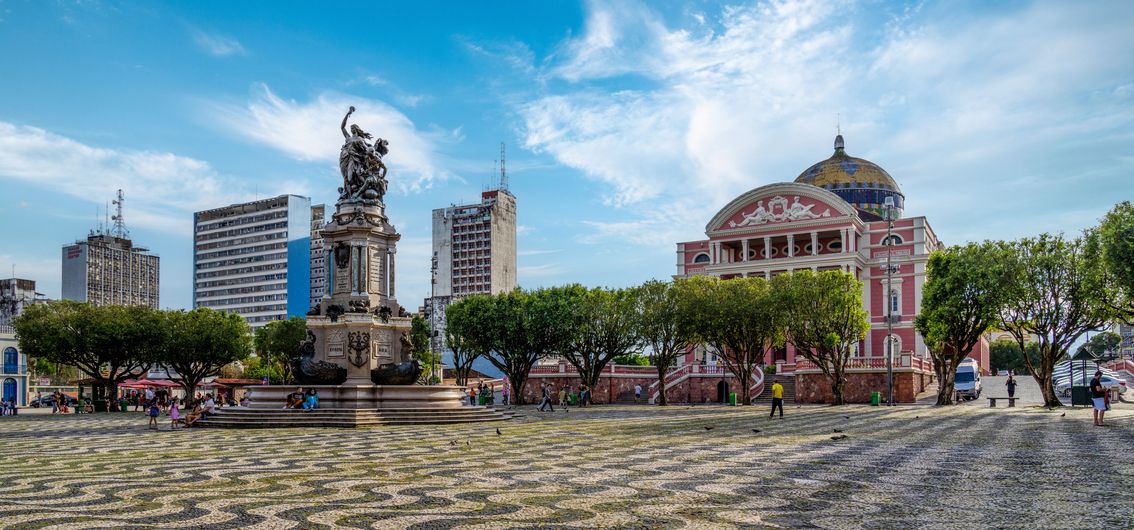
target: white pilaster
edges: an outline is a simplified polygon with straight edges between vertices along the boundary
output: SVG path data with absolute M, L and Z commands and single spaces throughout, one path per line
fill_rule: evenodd
M 749 261 L 749 242 L 747 238 L 742 241 L 742 261 L 746 262 Z
M 794 257 L 794 235 L 790 233 L 787 237 L 787 252 L 789 257 Z
M 817 232 L 813 231 L 812 230 L 811 234 L 811 240 L 812 250 L 811 255 L 818 255 L 818 243 Z

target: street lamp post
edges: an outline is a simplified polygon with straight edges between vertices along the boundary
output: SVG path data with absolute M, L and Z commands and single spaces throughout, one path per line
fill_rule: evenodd
M 435 293 L 437 277 L 438 259 L 436 250 L 431 259 L 431 287 L 430 310 L 430 337 L 431 379 L 433 384 L 437 384 L 441 381 L 436 372 L 436 354 L 437 350 L 436 339 L 437 335 L 436 328 L 437 302 Z
M 884 299 L 886 304 L 886 319 L 887 325 L 886 348 L 887 382 L 888 406 L 894 406 L 893 393 L 893 304 L 892 278 L 893 274 L 892 259 L 892 247 L 893 241 L 892 237 L 894 201 L 893 197 L 886 197 L 884 203 L 886 210 L 886 218 L 888 223 L 885 247 L 887 251 L 886 256 L 886 265 L 887 291 Z

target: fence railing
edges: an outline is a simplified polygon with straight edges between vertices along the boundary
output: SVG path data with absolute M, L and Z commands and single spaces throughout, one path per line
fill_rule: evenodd
M 910 352 L 903 352 L 894 359 L 893 368 L 911 368 L 926 371 L 932 371 L 933 365 L 931 360 L 915 356 Z M 885 370 L 887 366 L 885 357 L 855 357 L 848 360 L 845 368 L 853 370 Z M 797 358 L 795 370 L 816 370 L 820 367 L 807 358 Z

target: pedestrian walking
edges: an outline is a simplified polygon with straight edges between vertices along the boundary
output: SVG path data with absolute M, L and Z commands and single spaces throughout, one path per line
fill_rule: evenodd
M 504 405 L 509 405 L 510 403 L 509 399 L 510 395 L 510 385 L 506 384 L 508 383 L 504 381 L 502 391 L 502 400 Z
M 542 412 L 545 408 L 549 408 L 550 412 L 554 412 L 554 408 L 551 401 L 551 391 L 549 385 L 545 384 L 541 384 L 541 394 L 542 398 L 538 410 Z
M 179 400 L 175 398 L 171 400 L 169 411 L 169 415 L 171 422 L 171 430 L 176 430 L 181 417 L 180 412 Z
M 1105 426 L 1104 417 L 1107 406 L 1106 401 L 1106 390 L 1101 381 L 1102 372 L 1097 370 L 1092 380 L 1089 388 L 1092 396 L 1094 421 L 1095 426 Z
M 558 403 L 562 406 L 566 406 L 567 402 L 567 392 L 566 387 L 561 387 L 558 393 Z
M 1007 388 L 1008 397 L 1013 399 L 1017 385 L 1016 381 L 1012 375 L 1009 375 L 1007 380 L 1005 384 Z
M 783 419 L 783 388 L 778 379 L 775 379 L 771 387 L 772 393 L 772 408 L 769 416 L 770 418 L 774 417 L 777 409 L 779 410 L 779 417 Z
M 634 388 L 634 395 L 635 403 L 639 402 L 641 398 L 642 389 L 640 384 L 636 384 Z
M 160 409 L 156 401 L 151 400 L 148 405 L 149 426 L 153 428 L 154 430 L 158 430 L 158 425 L 157 421 L 160 414 Z

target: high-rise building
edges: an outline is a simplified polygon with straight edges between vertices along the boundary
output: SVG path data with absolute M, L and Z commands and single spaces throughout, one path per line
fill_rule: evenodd
M 112 227 L 108 223 L 91 232 L 85 241 L 79 241 L 62 249 L 62 298 L 91 303 L 96 306 L 119 305 L 144 305 L 154 308 L 159 307 L 160 269 L 160 258 L 147 250 L 134 244 L 124 222 L 123 209 L 124 197 L 123 192 L 120 188 L 113 203 L 116 207 L 116 214 L 111 218 L 114 222 Z
M 311 206 L 311 262 L 310 285 L 310 306 L 313 307 L 320 302 L 326 290 L 326 262 L 323 244 L 322 230 L 325 223 L 325 204 Z
M 432 298 L 426 300 L 425 307 L 435 333 L 434 350 L 444 351 L 445 308 L 451 302 L 472 294 L 495 294 L 512 290 L 517 286 L 516 221 L 516 199 L 504 185 L 499 188 L 481 193 L 481 202 L 433 210 L 433 231 L 432 240 L 433 256 L 437 259 Z
M 39 302 L 45 301 L 43 295 L 35 292 L 36 282 L 32 280 L 13 278 L 0 279 L 0 331 L 9 331 L 14 319 L 20 315 L 27 306 Z
M 276 197 L 194 213 L 194 307 L 206 307 L 239 314 L 255 329 L 271 321 L 305 315 L 310 306 L 311 292 L 311 231 L 313 214 L 309 198 L 295 195 L 283 195 Z

